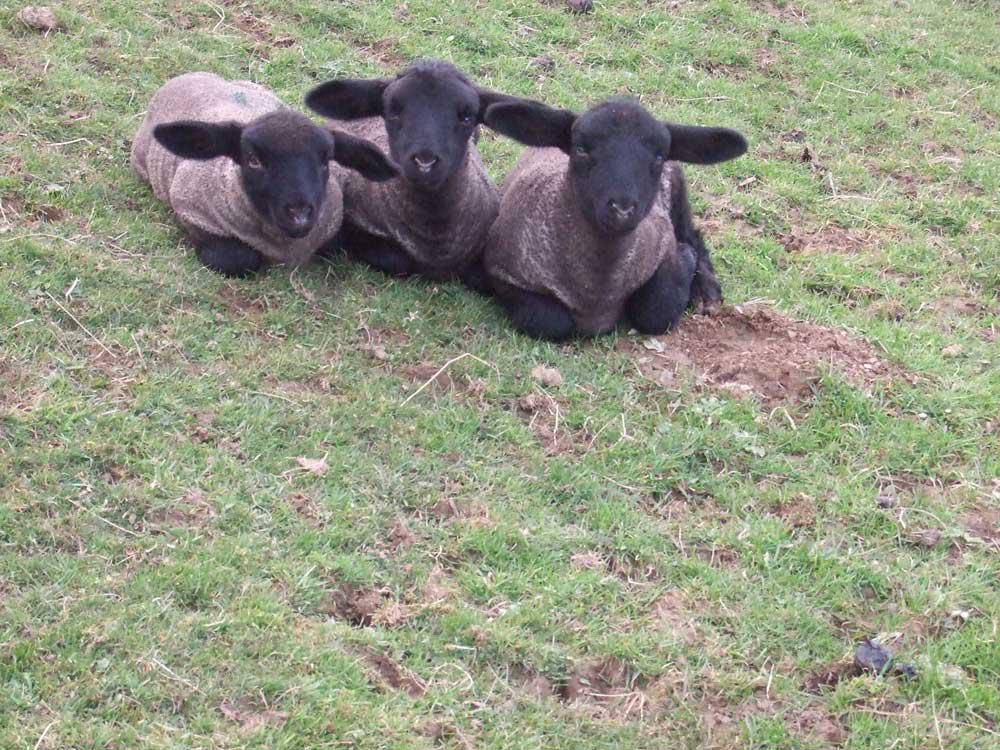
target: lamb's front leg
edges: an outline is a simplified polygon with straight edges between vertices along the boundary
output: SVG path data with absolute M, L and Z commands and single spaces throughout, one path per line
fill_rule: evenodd
M 697 257 L 694 249 L 686 244 L 677 244 L 675 253 L 667 256 L 650 279 L 626 299 L 625 310 L 627 318 L 639 332 L 648 335 L 662 334 L 674 327 L 682 316 L 689 303 L 693 278 L 696 274 Z
M 493 295 L 493 286 L 483 264 L 482 258 L 479 258 L 467 267 L 458 277 L 466 287 L 479 294 L 488 297 Z
M 697 260 L 694 275 L 692 279 L 690 291 L 690 307 L 697 312 L 702 312 L 718 307 L 723 302 L 723 294 L 707 249 L 702 241 L 701 246 L 701 252 L 697 252 Z
M 256 250 L 238 239 L 202 234 L 192 238 L 198 256 L 203 265 L 212 270 L 229 277 L 240 278 L 257 273 L 264 265 L 263 256 Z
M 342 245 L 351 256 L 389 275 L 396 276 L 406 276 L 414 274 L 419 270 L 415 261 L 393 240 L 374 235 L 352 224 L 345 222 L 342 227 L 340 235 Z
M 569 309 L 554 297 L 517 288 L 493 278 L 492 284 L 497 297 L 517 329 L 534 338 L 555 341 L 563 341 L 576 334 L 576 324 Z

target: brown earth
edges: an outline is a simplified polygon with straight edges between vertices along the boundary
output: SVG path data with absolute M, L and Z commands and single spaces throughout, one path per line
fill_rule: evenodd
M 634 357 L 645 377 L 670 388 L 675 388 L 691 373 L 698 385 L 726 390 L 741 396 L 753 396 L 767 407 L 806 402 L 813 396 L 813 385 L 826 367 L 837 371 L 849 382 L 864 389 L 900 374 L 899 369 L 883 361 L 873 346 L 842 331 L 792 319 L 765 305 L 747 304 L 722 307 L 712 315 L 691 315 L 670 335 L 651 338 L 641 343 L 623 339 L 616 348 Z

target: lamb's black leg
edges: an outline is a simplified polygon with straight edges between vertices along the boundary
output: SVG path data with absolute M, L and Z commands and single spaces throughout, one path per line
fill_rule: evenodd
M 244 277 L 257 273 L 264 264 L 263 258 L 259 252 L 241 241 L 234 238 L 226 238 L 207 235 L 197 238 L 196 243 L 197 254 L 201 262 L 208 268 L 229 277 Z
M 523 290 L 494 280 L 494 288 L 500 302 L 508 314 L 516 328 L 534 338 L 556 341 L 562 341 L 572 336 L 576 330 L 575 323 L 569 309 L 554 297 Z
M 387 274 L 395 276 L 406 276 L 418 272 L 417 263 L 404 251 L 402 247 L 390 239 L 379 237 L 345 222 L 340 233 L 342 245 L 352 257 L 363 262 Z
M 682 316 L 689 302 L 693 277 L 696 271 L 696 252 L 690 245 L 678 244 L 675 253 L 667 257 L 649 280 L 626 300 L 625 311 L 627 318 L 640 333 L 651 335 L 661 334 L 675 326 Z
M 685 181 L 682 174 L 678 173 L 678 178 L 674 181 L 671 199 L 671 217 L 677 242 L 689 245 L 694 251 L 696 259 L 696 266 L 690 289 L 690 306 L 696 310 L 718 306 L 723 300 L 721 286 L 717 279 L 708 249 L 705 244 L 702 234 L 694 225 Z
M 331 261 L 343 254 L 344 250 L 342 239 L 342 231 L 338 231 L 336 235 L 318 248 L 315 254 L 316 257 Z
M 481 257 L 462 272 L 459 276 L 460 279 L 468 288 L 477 293 L 488 297 L 493 295 L 493 286 L 489 277 L 486 272 Z

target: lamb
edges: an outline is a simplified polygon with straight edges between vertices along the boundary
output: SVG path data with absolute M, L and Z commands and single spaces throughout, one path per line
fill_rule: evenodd
M 559 341 L 576 335 L 591 336 L 609 332 L 624 318 L 643 334 L 660 334 L 674 326 L 688 306 L 721 303 L 721 290 L 700 232 L 693 225 L 681 163 L 712 164 L 735 158 L 746 152 L 747 141 L 735 130 L 677 125 L 658 121 L 635 100 L 613 99 L 597 105 L 581 115 L 532 102 L 505 102 L 489 106 L 484 120 L 489 127 L 534 148 L 526 150 L 502 185 L 502 205 L 487 241 L 484 263 L 497 297 L 517 328 L 533 337 Z
M 399 171 L 377 147 L 352 135 L 322 128 L 305 116 L 286 107 L 265 87 L 246 81 L 229 82 L 211 73 L 188 73 L 171 79 L 155 93 L 131 149 L 133 171 L 151 186 L 156 197 L 170 205 L 205 266 L 228 276 L 244 276 L 257 271 L 267 262 L 301 265 L 337 236 L 343 217 L 342 172 L 330 172 L 330 159 L 376 181 L 394 178 Z
M 345 214 L 343 244 L 350 254 L 385 273 L 400 276 L 417 274 L 434 279 L 457 278 L 481 294 L 490 291 L 482 266 L 483 244 L 499 208 L 499 193 L 485 171 L 473 138 L 488 106 L 502 101 L 521 101 L 477 86 L 451 64 L 434 60 L 416 60 L 392 79 L 344 79 L 325 82 L 308 93 L 306 103 L 313 111 L 337 121 L 337 126 L 388 149 L 403 174 L 401 179 L 377 185 L 348 175 L 345 184 Z

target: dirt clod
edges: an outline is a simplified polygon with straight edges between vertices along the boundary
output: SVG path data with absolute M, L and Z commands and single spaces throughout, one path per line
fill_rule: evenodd
M 403 518 L 399 517 L 395 521 L 388 534 L 391 545 L 394 550 L 406 549 L 414 544 L 417 540 L 416 535 L 411 531 Z
M 563 377 L 558 369 L 549 367 L 544 365 L 540 365 L 531 370 L 531 376 L 537 383 L 545 387 L 560 387 L 563 383 Z
M 62 29 L 62 25 L 50 8 L 43 6 L 27 6 L 17 13 L 16 18 L 26 26 L 35 30 L 46 33 Z
M 425 681 L 415 674 L 405 669 L 388 656 L 366 647 L 362 652 L 366 661 L 374 670 L 379 681 L 393 689 L 402 690 L 413 697 L 420 697 L 426 692 L 427 686 Z
M 315 476 L 324 476 L 327 472 L 329 467 L 324 457 L 316 459 L 305 457 L 297 457 L 296 462 L 300 468 Z
M 344 584 L 330 593 L 327 603 L 320 609 L 322 613 L 338 619 L 344 620 L 357 627 L 365 627 L 372 624 L 374 615 L 382 605 L 382 596 L 378 591 L 372 590 L 358 589 L 349 584 Z
M 655 382 L 673 387 L 680 372 L 692 372 L 698 384 L 758 398 L 765 407 L 805 402 L 812 396 L 812 386 L 826 366 L 838 371 L 850 382 L 860 387 L 867 387 L 898 374 L 898 370 L 881 359 L 873 346 L 842 331 L 791 319 L 764 305 L 722 306 L 714 315 L 692 315 L 671 334 L 657 339 L 663 344 L 663 352 L 650 353 L 651 349 L 631 341 L 620 341 L 617 348 L 635 357 L 643 374 Z

